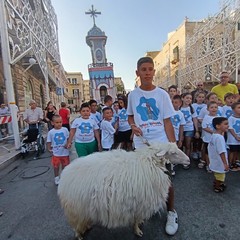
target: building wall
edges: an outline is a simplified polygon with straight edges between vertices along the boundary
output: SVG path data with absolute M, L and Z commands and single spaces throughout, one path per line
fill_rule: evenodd
M 83 80 L 83 102 L 87 102 L 90 101 L 91 97 L 90 96 L 90 81 L 88 80 Z

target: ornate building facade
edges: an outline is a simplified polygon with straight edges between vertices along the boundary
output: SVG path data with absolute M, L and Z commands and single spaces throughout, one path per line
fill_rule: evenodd
M 44 108 L 50 99 L 57 107 L 61 101 L 67 101 L 69 95 L 64 90 L 68 83 L 60 58 L 58 42 L 58 30 L 57 17 L 51 4 L 51 0 L 37 0 L 33 1 L 27 0 L 3 0 L 4 6 L 0 14 L 4 14 L 5 18 L 5 23 L 10 55 L 10 63 L 16 104 L 19 106 L 20 111 L 24 111 L 28 107 L 29 99 L 35 99 L 39 106 Z M 3 66 L 0 61 L 0 100 L 7 103 L 6 88 L 7 80 L 3 73 Z M 1 52 L 5 50 L 1 48 Z M 1 53 L 0 58 L 3 58 Z

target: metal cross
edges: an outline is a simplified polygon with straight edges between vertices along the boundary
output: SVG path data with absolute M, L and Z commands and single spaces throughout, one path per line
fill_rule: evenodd
M 96 16 L 101 14 L 101 12 L 97 12 L 96 8 L 95 10 L 93 5 L 92 4 L 92 9 L 89 9 L 89 11 L 84 13 L 86 14 L 90 14 L 91 16 L 92 18 L 93 16 L 93 22 L 95 26 L 95 17 L 98 17 Z

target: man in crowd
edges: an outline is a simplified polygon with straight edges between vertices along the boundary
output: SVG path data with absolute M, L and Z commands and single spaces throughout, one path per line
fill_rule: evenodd
M 29 104 L 30 106 L 30 108 L 26 109 L 23 115 L 23 120 L 27 123 L 29 124 L 29 129 L 36 128 L 38 127 L 38 122 L 42 120 L 43 118 L 43 110 L 41 108 L 37 107 L 36 102 L 33 100 L 31 100 Z
M 204 82 L 200 80 L 198 81 L 196 87 L 197 85 L 197 88 L 191 92 L 193 101 L 195 100 L 195 97 L 196 93 L 200 92 L 204 92 L 206 96 L 208 93 L 209 92 L 205 89 L 204 88 Z
M 229 73 L 226 71 L 224 71 L 220 73 L 220 83 L 212 88 L 211 92 L 215 93 L 222 102 L 224 105 L 224 98 L 225 94 L 230 93 L 236 94 L 235 95 L 235 97 L 238 97 L 239 95 L 237 86 L 234 84 L 229 83 L 230 77 L 229 78 Z

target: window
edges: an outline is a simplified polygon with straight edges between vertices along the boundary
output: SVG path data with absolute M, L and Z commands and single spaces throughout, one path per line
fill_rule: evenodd
M 73 91 L 73 97 L 78 98 L 79 98 L 79 89 L 75 89 L 71 90 Z
M 72 78 L 72 84 L 76 85 L 77 83 L 77 79 L 76 78 Z
M 69 78 L 67 78 L 68 82 L 71 83 L 71 79 Z
M 68 104 L 73 104 L 73 100 L 68 99 Z

